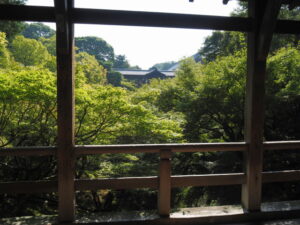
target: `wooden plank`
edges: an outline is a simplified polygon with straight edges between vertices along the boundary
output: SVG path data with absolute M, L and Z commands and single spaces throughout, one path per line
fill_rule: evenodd
M 245 182 L 246 177 L 244 173 L 234 173 L 230 174 L 213 174 L 207 175 L 209 174 L 201 175 L 190 175 L 172 176 L 171 182 L 171 186 L 174 187 L 178 187 L 199 186 L 220 186 L 231 185 L 244 184 Z
M 0 156 L 51 156 L 56 155 L 57 149 L 57 147 L 52 147 L 38 146 L 34 146 L 32 147 L 23 147 L 5 148 L 0 148 Z
M 95 145 L 79 146 L 75 146 L 76 154 L 77 156 L 91 154 L 99 154 L 120 153 L 158 153 L 162 149 L 170 149 L 174 152 L 204 152 L 227 151 L 242 151 L 246 150 L 246 144 L 243 142 L 229 142 L 227 143 L 198 143 L 176 144 L 143 144 L 121 145 Z
M 0 193 L 3 194 L 3 193 L 12 194 L 29 193 L 33 194 L 38 193 L 46 193 L 57 192 L 57 181 L 16 181 L 14 182 L 4 182 L 0 183 Z
M 159 180 L 157 176 L 153 176 L 151 177 L 129 177 L 113 178 L 91 179 L 93 180 L 85 179 L 75 180 L 75 189 L 78 191 L 97 190 L 104 189 L 125 189 L 148 188 L 159 189 Z M 179 175 L 171 176 L 171 187 L 206 186 L 215 186 L 236 185 L 245 183 L 246 177 L 244 173 L 234 173 L 230 174 L 215 174 L 193 175 Z M 57 181 L 15 181 L 13 182 L 4 182 L 0 183 L 0 193 L 16 194 L 21 193 L 44 193 L 57 192 Z M 263 183 L 299 181 L 300 179 L 300 170 L 288 170 L 284 171 L 278 171 L 264 172 L 262 173 L 263 179 L 262 178 Z
M 263 172 L 262 175 L 263 181 L 264 183 L 279 182 L 299 181 L 300 181 L 300 170 L 287 170 L 285 171 L 279 171 Z
M 282 0 L 267 0 L 267 3 L 265 12 L 263 17 L 261 26 L 260 27 L 258 45 L 258 59 L 262 60 L 266 60 L 264 59 L 267 58 L 270 48 L 274 30 L 275 30 L 278 15 L 282 4 Z
M 74 23 L 94 24 L 117 25 L 139 26 L 162 27 L 184 28 L 197 29 L 210 29 L 217 30 L 240 31 L 246 32 L 251 30 L 251 20 L 244 18 L 235 17 L 213 16 L 169 13 L 147 12 L 112 10 L 90 9 L 75 8 L 77 9 L 74 9 L 72 18 Z
M 131 177 L 113 178 L 91 179 L 92 180 L 86 179 L 75 180 L 75 189 L 79 191 L 93 190 L 108 189 L 125 189 L 146 188 L 153 188 L 157 189 L 158 187 L 158 177 L 154 176 L 152 177 Z
M 58 185 L 59 205 L 58 209 L 59 219 L 60 222 L 67 222 L 74 221 L 75 217 L 75 200 L 74 177 L 75 173 L 74 130 L 74 62 L 74 25 L 70 22 L 69 13 L 70 8 L 72 8 L 74 4 L 72 0 L 55 0 L 57 35 L 56 33 L 57 41 L 57 86 L 58 134 Z
M 264 145 L 264 150 L 297 150 L 295 149 L 300 150 L 300 141 L 271 141 L 267 142 L 264 142 L 263 147 Z
M 55 22 L 55 11 L 53 7 L 32 6 L 14 5 L 6 5 L 0 4 L 0 20 L 9 20 L 26 21 L 47 22 Z
M 120 11 L 124 13 L 121 17 L 117 15 L 119 11 L 113 10 L 109 10 L 113 14 L 101 15 L 102 10 L 92 9 L 75 9 L 74 14 L 71 15 L 76 23 L 97 24 L 103 24 L 137 26 L 166 27 L 181 28 L 204 29 L 227 30 L 246 32 L 252 30 L 252 20 L 247 18 L 234 18 L 233 20 L 229 17 L 208 16 L 198 15 L 172 14 L 172 20 L 169 19 L 169 13 L 156 13 L 149 15 L 144 19 L 142 12 L 129 11 L 130 15 L 128 17 L 125 11 Z M 53 7 L 29 6 L 7 5 L 0 4 L 0 20 L 34 21 L 39 22 L 55 22 L 55 11 Z M 286 20 L 278 20 L 275 30 L 275 33 L 288 34 L 300 34 L 300 21 Z M 157 18 L 168 18 L 162 22 Z M 137 21 L 134 17 L 138 15 L 140 16 Z M 107 17 L 102 22 L 104 16 Z M 202 21 L 199 23 L 194 21 Z M 203 21 L 207 21 L 206 25 Z M 220 23 L 221 20 L 225 21 Z
M 163 217 L 168 217 L 170 216 L 171 206 L 171 162 L 170 160 L 172 152 L 170 149 L 161 149 L 160 152 L 159 174 L 159 180 L 158 201 L 158 211 L 160 216 Z
M 260 26 L 265 9 L 266 1 L 256 0 L 248 2 L 249 17 L 254 19 L 254 32 L 248 33 L 247 54 L 247 70 L 248 68 L 246 87 L 245 110 L 245 140 L 248 145 L 248 150 L 245 152 L 244 161 L 246 177 L 246 183 L 242 187 L 242 204 L 246 211 L 256 211 L 260 210 L 261 198 L 262 179 L 263 147 L 264 108 L 265 83 L 266 65 L 266 60 L 258 60 L 258 43 Z

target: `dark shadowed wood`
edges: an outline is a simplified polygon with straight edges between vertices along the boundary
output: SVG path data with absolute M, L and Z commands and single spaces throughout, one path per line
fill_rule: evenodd
M 94 154 L 122 153 L 143 153 L 147 152 L 152 153 L 158 153 L 162 149 L 170 149 L 174 152 L 204 152 L 227 151 L 242 151 L 246 150 L 246 144 L 243 142 L 231 142 L 233 143 L 227 142 L 229 143 L 199 143 L 177 144 L 143 144 L 121 145 L 97 145 L 79 146 L 75 146 L 76 154 L 77 156 L 81 155 Z
M 159 173 L 159 180 L 158 201 L 158 207 L 159 215 L 163 217 L 168 217 L 170 216 L 171 204 L 171 160 L 170 162 L 172 151 L 169 149 L 161 149 L 160 152 Z
M 152 177 L 130 177 L 112 178 L 108 178 L 96 179 L 86 180 L 82 179 L 78 180 L 75 180 L 75 189 L 78 190 L 82 191 L 89 190 L 110 189 L 125 189 L 146 188 L 153 188 L 157 189 L 158 187 L 158 177 L 154 176 Z
M 213 16 L 193 15 L 183 14 L 167 13 L 145 12 L 130 11 L 112 10 L 88 9 L 84 9 L 76 8 L 73 12 L 73 19 L 74 23 L 96 24 L 119 25 L 141 26 L 160 27 L 188 28 L 199 29 L 206 29 L 236 31 L 242 31 L 246 32 L 251 30 L 251 21 L 246 18 L 233 17 Z
M 57 192 L 57 181 L 18 181 L 16 182 L 8 182 L 0 183 L 0 193 L 16 194 L 23 193 L 46 193 Z
M 263 152 L 263 137 L 264 115 L 265 76 L 266 70 L 266 60 L 258 60 L 258 46 L 260 26 L 265 11 L 266 1 L 256 0 L 248 1 L 249 9 L 249 17 L 254 19 L 254 32 L 248 33 L 247 54 L 247 72 L 245 114 L 245 140 L 248 145 L 248 149 L 245 153 L 244 162 L 246 177 L 246 183 L 242 187 L 242 204 L 245 209 L 249 211 L 256 211 L 260 210 L 261 198 L 262 179 L 261 172 L 262 174 Z
M 277 171 L 267 172 L 263 172 L 262 176 L 263 180 L 264 183 L 277 182 L 283 182 L 296 181 L 300 181 L 300 170 L 288 170 L 284 171 Z
M 11 20 L 26 21 L 47 22 L 55 22 L 55 11 L 53 7 L 32 6 L 14 5 L 6 5 L 0 4 L 0 19 L 3 20 Z
M 300 141 L 270 141 L 268 142 L 264 142 L 263 147 L 264 145 L 264 150 L 292 150 L 299 149 L 300 151 Z
M 57 80 L 58 126 L 58 150 L 57 154 L 58 158 L 58 183 L 59 205 L 58 213 L 60 222 L 71 221 L 75 220 L 75 198 L 74 181 L 75 167 L 74 140 L 74 59 L 74 26 L 70 21 L 68 12 L 73 6 L 73 0 L 55 0 L 57 33 Z
M 148 188 L 159 189 L 159 179 L 156 175 L 151 177 L 124 177 L 118 178 L 86 179 L 75 180 L 75 190 L 80 191 L 108 189 L 125 189 Z M 219 186 L 243 184 L 245 183 L 246 177 L 244 173 L 233 173 L 229 174 L 215 174 L 193 175 L 179 175 L 171 176 L 171 187 L 173 188 L 177 187 L 200 186 Z M 7 193 L 11 194 L 16 193 L 44 193 L 57 192 L 57 181 L 16 181 L 12 182 L 4 182 L 0 183 L 0 193 Z M 262 179 L 263 183 L 298 181 L 300 180 L 300 170 L 289 170 L 283 171 L 262 172 Z
M 266 10 L 265 11 L 259 33 L 258 54 L 258 59 L 263 60 L 268 56 L 269 51 L 271 44 L 273 33 L 275 29 L 278 15 L 282 4 L 282 0 L 267 0 Z
M 23 147 L 5 148 L 0 148 L 0 156 L 49 156 L 56 155 L 57 149 L 57 147 L 52 147 L 36 146 L 32 147 Z
M 210 174 L 200 175 L 190 175 L 172 176 L 171 185 L 173 187 L 178 187 L 199 186 L 218 186 L 229 185 L 244 184 L 246 176 L 242 173 L 236 173 L 232 174 L 214 174 L 208 175 Z
M 75 9 L 71 16 L 76 23 L 96 24 L 127 25 L 159 27 L 189 28 L 200 29 L 230 30 L 235 31 L 242 31 L 244 32 L 252 30 L 253 21 L 251 19 L 243 18 L 235 18 L 216 16 L 191 15 L 168 13 L 148 13 L 144 19 L 143 12 L 108 10 L 88 9 Z M 0 20 L 38 21 L 47 22 L 55 22 L 55 11 L 53 7 L 30 6 L 8 5 L 0 4 Z M 275 30 L 275 33 L 289 34 L 300 34 L 300 21 L 284 20 L 278 20 Z M 100 14 L 104 11 L 104 15 Z

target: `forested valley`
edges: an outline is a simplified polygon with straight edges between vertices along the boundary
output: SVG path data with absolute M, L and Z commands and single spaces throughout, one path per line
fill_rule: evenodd
M 75 145 L 111 144 L 221 142 L 236 142 L 244 140 L 244 109 L 246 66 L 246 34 L 235 32 L 221 32 L 217 31 L 208 36 L 199 51 L 201 62 L 196 62 L 191 58 L 182 59 L 173 79 L 160 80 L 155 79 L 139 88 L 112 68 L 139 68 L 129 64 L 125 55 L 115 55 L 113 47 L 100 37 L 79 37 L 75 39 L 76 53 L 75 93 L 76 113 Z M 0 22 L 0 147 L 41 146 L 55 146 L 57 137 L 56 68 L 56 39 L 54 30 L 41 23 Z M 275 35 L 268 60 L 267 71 L 265 122 L 264 136 L 267 141 L 300 139 L 300 67 L 299 36 L 287 35 Z M 158 154 L 142 153 L 138 154 L 110 154 L 83 156 L 76 160 L 76 178 L 95 178 L 145 176 L 156 176 L 158 172 Z M 77 210 L 82 213 L 105 211 L 116 211 L 156 209 L 157 190 L 139 189 L 137 190 L 103 190 L 88 192 L 77 192 L 76 197 Z M 173 153 L 172 158 L 172 175 L 226 173 L 243 171 L 243 157 L 241 153 L 233 152 L 217 152 L 199 153 Z M 57 180 L 57 167 L 55 157 L 0 157 L 0 181 Z M 212 205 L 240 204 L 241 186 L 222 187 L 191 187 L 172 190 L 172 208 Z M 58 200 L 55 193 L 30 195 L 26 194 L 0 194 L 0 217 L 49 214 L 56 214 Z M 282 152 L 264 152 L 264 171 L 300 169 L 300 154 L 295 151 L 289 150 Z M 263 185 L 263 201 L 274 201 L 296 199 L 300 197 L 300 182 Z M 291 11 L 282 8 L 281 18 L 300 18 L 299 10 Z M 246 12 L 242 4 L 233 14 L 242 14 Z

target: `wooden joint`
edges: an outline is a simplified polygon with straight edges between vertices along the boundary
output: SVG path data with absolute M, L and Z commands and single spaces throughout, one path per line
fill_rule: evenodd
M 170 160 L 172 154 L 172 150 L 170 149 L 161 149 L 160 152 L 160 159 L 163 160 Z

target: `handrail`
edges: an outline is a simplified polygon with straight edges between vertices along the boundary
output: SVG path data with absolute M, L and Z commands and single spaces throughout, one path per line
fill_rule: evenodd
M 158 176 L 150 176 L 146 177 L 129 177 L 111 178 L 89 179 L 79 179 L 75 180 L 75 190 L 80 191 L 106 189 L 125 189 L 148 188 L 158 189 L 159 183 Z M 232 185 L 245 184 L 245 173 L 227 173 L 225 174 L 214 174 L 192 175 L 175 175 L 171 176 L 171 187 L 204 186 L 219 186 Z M 44 193 L 57 192 L 57 181 L 37 180 L 39 181 L 23 181 L 1 182 L 0 185 L 0 193 Z M 300 170 L 287 170 L 283 171 L 270 171 L 262 173 L 262 179 L 263 183 L 298 181 L 300 180 Z
M 131 153 L 158 153 L 162 149 L 170 149 L 174 152 L 205 152 L 228 151 L 246 151 L 247 147 L 247 143 L 243 142 L 227 142 L 223 143 L 188 143 L 156 144 L 139 144 L 117 145 L 75 145 L 75 153 L 77 156 L 90 154 Z M 57 147 L 53 146 L 30 146 L 26 147 L 22 147 L 0 148 L 0 156 L 47 156 L 56 155 Z M 268 141 L 263 143 L 264 150 L 293 150 L 300 149 L 300 141 Z
M 96 154 L 121 153 L 158 153 L 162 149 L 170 149 L 174 152 L 204 152 L 227 151 L 242 151 L 246 150 L 246 146 L 245 142 L 229 142 L 225 143 L 195 143 L 173 144 L 141 144 L 119 145 L 95 145 L 79 146 L 75 146 L 75 151 L 77 155 Z

